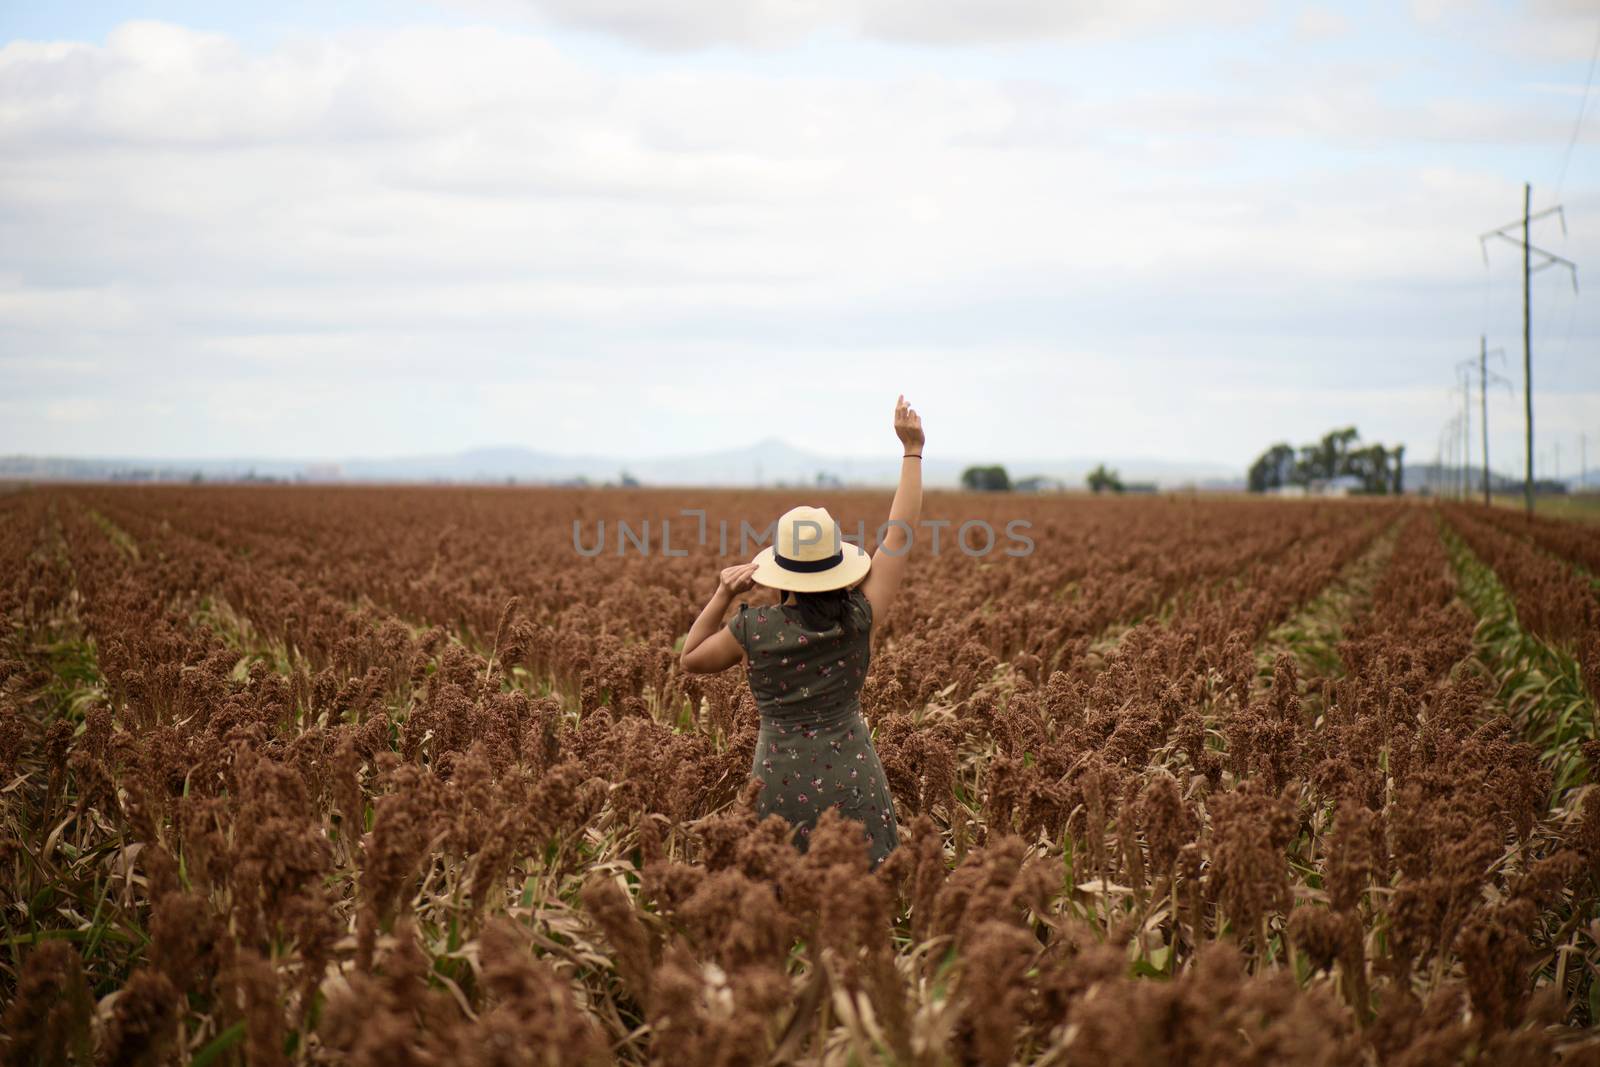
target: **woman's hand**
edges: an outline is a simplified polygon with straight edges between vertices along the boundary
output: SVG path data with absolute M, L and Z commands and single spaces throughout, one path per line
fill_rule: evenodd
M 894 416 L 894 431 L 904 447 L 899 483 L 890 508 L 889 520 L 873 555 L 869 572 L 860 589 L 871 604 L 874 619 L 884 619 L 894 600 L 907 563 L 906 557 L 912 545 L 912 527 L 920 518 L 922 499 L 922 464 L 920 458 L 924 444 L 924 436 L 920 417 L 901 394 L 896 404 Z
M 922 453 L 925 440 L 920 417 L 901 394 L 897 402 L 894 414 L 894 429 L 906 453 Z
M 732 597 L 747 591 L 754 586 L 753 576 L 757 565 L 753 562 L 727 567 L 721 571 L 719 581 L 719 590 Z

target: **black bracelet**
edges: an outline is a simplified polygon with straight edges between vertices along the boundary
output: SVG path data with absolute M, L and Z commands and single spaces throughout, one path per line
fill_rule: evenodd
M 905 453 L 902 458 L 923 458 L 921 453 L 915 454 Z

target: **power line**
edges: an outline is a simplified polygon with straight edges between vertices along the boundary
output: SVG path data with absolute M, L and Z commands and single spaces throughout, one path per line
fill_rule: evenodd
M 1576 313 L 1579 302 L 1575 294 L 1569 303 L 1569 312 L 1561 345 L 1556 355 L 1553 368 L 1555 376 L 1559 379 L 1561 373 L 1565 367 L 1565 361 L 1575 324 Z
M 1587 106 L 1590 96 L 1597 64 L 1600 60 L 1600 27 L 1597 27 L 1596 38 L 1588 66 L 1579 108 L 1568 143 L 1564 151 L 1555 186 L 1555 199 L 1559 200 L 1574 149 L 1580 137 L 1587 115 Z M 1558 380 L 1565 366 L 1565 360 L 1575 322 L 1577 302 L 1576 294 L 1571 302 L 1561 345 L 1551 369 Z M 1541 319 L 1541 347 L 1551 338 L 1550 323 L 1547 319 Z M 1565 227 L 1563 215 L 1563 232 Z
M 1572 153 L 1578 140 L 1586 116 L 1587 104 L 1596 66 L 1596 60 L 1600 58 L 1600 30 L 1597 30 L 1595 45 L 1591 55 L 1579 110 L 1569 142 L 1564 153 L 1562 162 L 1555 185 L 1555 198 L 1559 199 Z
M 1532 221 L 1554 215 L 1560 219 L 1565 233 L 1565 221 L 1562 207 L 1557 205 L 1537 213 L 1531 212 L 1531 184 L 1524 183 L 1524 208 L 1521 218 L 1479 236 L 1483 254 L 1487 258 L 1489 240 L 1500 239 L 1521 249 L 1523 264 L 1523 312 L 1525 440 L 1525 470 L 1524 495 L 1526 512 L 1532 516 L 1535 479 L 1534 461 L 1532 385 L 1532 310 L 1531 279 L 1534 272 L 1553 266 L 1562 266 L 1570 271 L 1573 288 L 1577 291 L 1577 265 L 1567 259 L 1531 245 L 1530 228 Z M 1513 235 L 1516 228 L 1521 230 L 1520 238 Z M 1534 256 L 1540 257 L 1536 266 L 1533 261 Z

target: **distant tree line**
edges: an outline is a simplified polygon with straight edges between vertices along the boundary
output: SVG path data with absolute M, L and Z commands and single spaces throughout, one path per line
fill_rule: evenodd
M 1012 484 L 1005 467 L 1000 464 L 990 466 L 972 466 L 965 469 L 959 478 L 964 489 L 976 491 L 1011 491 Z
M 1014 482 L 1003 465 L 969 466 L 961 473 L 960 484 L 966 490 L 995 492 L 1018 491 L 1037 492 L 1054 486 L 1058 490 L 1063 488 L 1060 483 L 1042 476 L 1034 476 Z M 1088 488 L 1097 494 L 1108 491 L 1119 494 L 1127 491 L 1152 492 L 1157 490 L 1154 482 L 1126 484 L 1116 469 L 1110 469 L 1103 462 L 1087 474 L 1085 481 Z
M 1353 477 L 1359 480 L 1362 492 L 1373 494 L 1399 493 L 1403 491 L 1404 445 L 1390 449 L 1380 444 L 1362 445 L 1354 426 L 1330 431 L 1318 442 L 1294 448 L 1287 443 L 1274 444 L 1256 460 L 1249 470 L 1248 487 L 1252 492 L 1263 492 L 1287 486 L 1309 487 L 1344 477 Z
M 1089 489 L 1098 494 L 1108 490 L 1119 494 L 1125 491 L 1125 486 L 1117 470 L 1107 468 L 1103 462 L 1086 476 L 1086 484 Z

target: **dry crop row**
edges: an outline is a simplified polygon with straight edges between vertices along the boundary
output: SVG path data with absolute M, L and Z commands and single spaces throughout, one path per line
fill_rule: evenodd
M 1169 1063 L 1587 1063 L 1596 1061 L 1600 796 L 1554 782 L 1521 712 L 1501 701 L 1433 513 L 1394 504 L 934 496 L 932 517 L 1030 522 L 1031 556 L 918 550 L 906 595 L 876 641 L 865 706 L 904 827 L 901 848 L 873 872 L 855 828 L 828 817 L 803 857 L 784 844 L 782 820 L 756 821 L 746 780 L 757 720 L 742 677 L 684 677 L 671 652 L 714 577 L 718 519 L 764 524 L 789 501 L 775 494 L 476 490 L 94 489 L 29 490 L 0 498 L 0 795 L 4 801 L 4 1055 L 12 1062 L 490 1063 L 625 1062 Z M 1267 635 L 1359 569 L 1376 575 L 1335 621 L 1337 665 L 1308 680 L 1287 654 L 1263 677 L 1256 664 Z M 681 556 L 575 552 L 571 524 L 671 519 L 704 507 L 714 533 Z M 840 492 L 822 500 L 849 525 L 882 514 L 882 496 Z M 1494 531 L 1451 513 L 1476 551 Z

